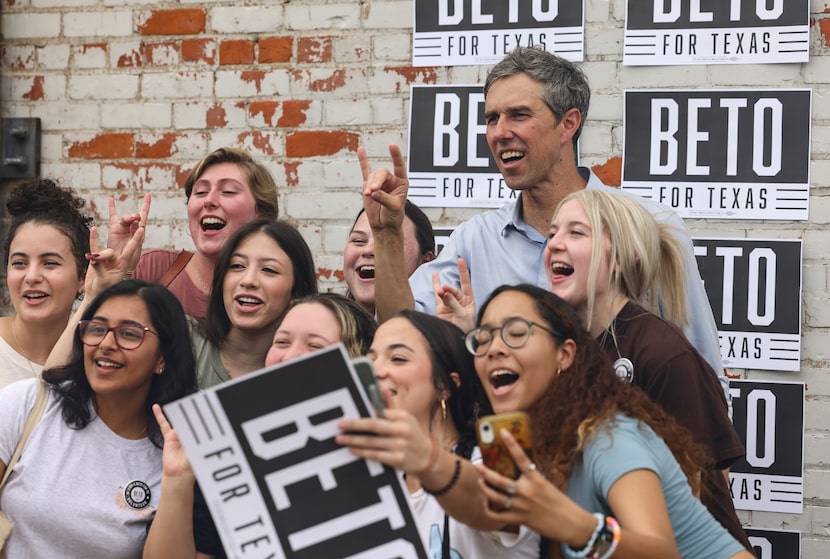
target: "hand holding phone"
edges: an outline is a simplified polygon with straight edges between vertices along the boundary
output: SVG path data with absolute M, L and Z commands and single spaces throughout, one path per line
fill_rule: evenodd
M 500 438 L 499 433 L 502 428 L 507 429 L 528 455 L 532 455 L 533 444 L 529 418 L 524 412 L 511 412 L 509 413 L 485 416 L 478 419 L 476 432 L 483 462 L 487 467 L 509 478 L 516 479 L 521 475 L 521 471 L 515 463 L 509 451 Z
M 357 373 L 361 383 L 378 417 L 383 417 L 383 411 L 385 407 L 384 402 L 374 369 L 373 362 L 369 359 L 365 357 L 352 358 L 352 363 Z

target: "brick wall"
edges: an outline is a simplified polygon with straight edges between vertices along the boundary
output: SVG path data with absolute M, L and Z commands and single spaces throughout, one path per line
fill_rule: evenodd
M 354 150 L 362 144 L 381 161 L 391 140 L 405 144 L 410 83 L 473 83 L 482 81 L 486 67 L 411 68 L 412 2 L 388 0 L 249 0 L 244 3 L 222 0 L 152 2 L 137 0 L 0 0 L 2 63 L 0 70 L 0 113 L 4 117 L 41 117 L 43 174 L 63 178 L 88 198 L 103 223 L 107 195 L 116 195 L 123 211 L 134 210 L 144 191 L 155 195 L 146 246 L 192 246 L 186 233 L 184 198 L 179 186 L 193 164 L 211 150 L 228 144 L 245 148 L 267 164 L 278 181 L 282 216 L 295 220 L 314 251 L 323 288 L 341 288 L 341 252 L 353 217 L 360 207 L 360 174 Z M 619 184 L 622 140 L 622 91 L 629 87 L 812 87 L 813 105 L 810 222 L 688 222 L 693 231 L 701 236 L 799 238 L 804 242 L 803 370 L 793 374 L 738 370 L 732 373 L 748 378 L 807 382 L 805 514 L 740 513 L 744 520 L 763 527 L 802 530 L 805 559 L 830 557 L 830 312 L 828 266 L 830 259 L 830 46 L 830 1 L 812 0 L 812 49 L 808 65 L 686 66 L 651 69 L 622 67 L 623 0 L 586 0 L 586 70 L 595 92 L 582 143 L 582 157 L 608 184 Z M 474 213 L 471 209 L 426 209 L 436 225 L 453 225 Z

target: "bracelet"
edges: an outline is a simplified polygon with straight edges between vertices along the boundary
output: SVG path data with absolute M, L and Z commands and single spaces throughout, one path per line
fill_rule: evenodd
M 605 516 L 600 513 L 594 513 L 593 516 L 597 519 L 597 524 L 592 534 L 585 547 L 579 550 L 575 549 L 569 545 L 563 546 L 564 554 L 568 557 L 574 559 L 584 559 L 590 557 L 597 539 L 601 531 L 605 525 Z
M 461 460 L 456 457 L 454 473 L 452 477 L 448 483 L 440 489 L 433 491 L 421 485 L 425 492 L 435 497 L 441 496 L 445 494 L 451 490 L 459 480 L 462 468 Z
M 611 558 L 617 547 L 621 538 L 621 529 L 617 520 L 611 516 L 606 516 L 603 527 L 595 545 L 592 559 L 607 559 Z
M 427 465 L 423 469 L 413 474 L 417 477 L 419 477 L 427 473 L 434 467 L 437 462 L 439 455 L 440 448 L 435 438 L 430 436 L 431 449 L 429 459 Z

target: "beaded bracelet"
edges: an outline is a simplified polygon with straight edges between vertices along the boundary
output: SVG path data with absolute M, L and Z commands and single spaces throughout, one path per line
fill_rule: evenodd
M 448 483 L 443 487 L 439 489 L 434 491 L 427 488 L 421 485 L 425 492 L 435 497 L 441 496 L 445 494 L 451 490 L 459 480 L 462 468 L 461 460 L 456 458 L 454 472 L 452 477 Z
M 597 542 L 592 559 L 607 559 L 611 558 L 617 547 L 621 538 L 621 528 L 617 520 L 611 516 L 606 516 L 601 534 Z M 601 547 L 608 546 L 600 556 Z
M 593 515 L 597 520 L 597 524 L 592 535 L 584 548 L 577 550 L 568 545 L 563 546 L 564 554 L 568 557 L 574 559 L 582 559 L 590 557 L 592 556 L 588 555 L 592 552 L 598 536 L 605 525 L 605 516 L 600 513 L 594 513 Z

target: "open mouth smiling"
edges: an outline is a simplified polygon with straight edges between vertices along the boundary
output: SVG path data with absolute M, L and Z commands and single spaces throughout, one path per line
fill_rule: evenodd
M 223 229 L 226 225 L 226 222 L 216 217 L 209 216 L 202 219 L 200 223 L 202 230 L 207 231 L 215 231 Z
M 491 386 L 496 389 L 511 385 L 517 382 L 520 376 L 510 370 L 498 370 L 490 373 L 489 379 Z
M 525 155 L 524 153 L 519 151 L 512 150 L 510 151 L 506 151 L 502 153 L 500 157 L 502 162 L 508 163 L 522 159 Z
M 362 279 L 374 279 L 375 275 L 375 267 L 367 265 L 368 266 L 362 266 L 358 267 L 356 271 L 358 276 Z
M 569 276 L 573 274 L 574 270 L 572 267 L 560 262 L 555 262 L 551 264 L 551 270 L 554 275 L 563 276 Z

